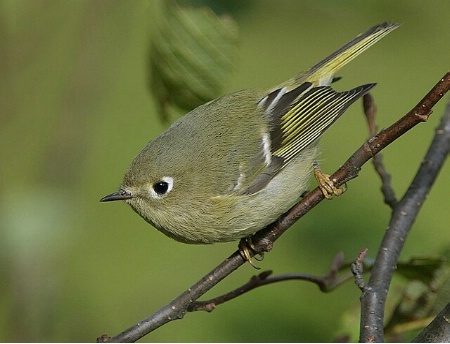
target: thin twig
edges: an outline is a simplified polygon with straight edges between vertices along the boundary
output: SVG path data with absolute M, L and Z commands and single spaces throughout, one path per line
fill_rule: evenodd
M 240 253 L 236 251 L 222 263 L 175 299 L 152 315 L 114 337 L 110 338 L 110 342 L 134 342 L 159 327 L 171 321 L 183 318 L 190 304 L 195 301 L 245 262 Z M 413 112 L 407 115 L 390 127 L 384 130 L 377 136 L 369 140 L 352 155 L 346 163 L 334 174 L 329 178 L 338 186 L 356 177 L 362 165 L 381 150 L 420 122 L 425 121 L 430 113 L 432 108 L 450 87 L 450 73 L 448 73 L 429 93 L 418 105 Z M 323 200 L 324 196 L 318 187 L 304 197 L 298 204 L 293 207 L 276 222 L 252 236 L 252 243 L 257 252 L 269 251 L 276 240 L 296 221 Z
M 356 260 L 351 266 L 351 270 L 354 276 L 356 286 L 357 285 L 358 286 L 360 290 L 364 292 L 366 288 L 366 286 L 364 280 L 362 276 L 364 271 L 364 267 L 363 262 L 368 250 L 369 249 L 365 248 L 359 254 Z
M 383 158 L 382 154 L 380 153 L 373 157 L 372 162 L 377 173 L 382 181 L 381 190 L 384 197 L 384 202 L 392 208 L 397 204 L 397 200 L 393 189 L 391 185 L 391 175 L 387 171 L 384 165 Z M 376 135 L 377 127 L 375 119 L 377 110 L 372 95 L 369 93 L 363 96 L 363 106 L 369 128 L 369 134 L 371 137 Z
M 384 338 L 384 309 L 388 291 L 396 265 L 407 236 L 450 150 L 450 105 L 449 103 L 429 149 L 412 183 L 403 197 L 394 208 L 388 228 L 383 238 L 374 264 L 369 282 L 361 298 L 361 317 L 360 342 L 382 342 Z M 427 104 L 435 97 L 429 94 L 413 111 L 414 117 L 418 111 L 428 112 Z M 441 89 L 445 79 L 430 92 L 437 90 L 436 96 L 442 97 L 448 89 Z M 450 72 L 446 77 L 447 83 L 450 84 Z
M 339 271 L 344 267 L 343 253 L 339 252 L 334 258 L 327 273 L 323 276 L 318 276 L 301 273 L 279 274 L 281 275 L 272 276 L 272 271 L 265 271 L 251 278 L 249 282 L 227 293 L 206 301 L 197 301 L 189 305 L 188 311 L 206 311 L 211 312 L 219 305 L 231 300 L 248 292 L 256 288 L 270 284 L 293 280 L 300 280 L 312 282 L 318 286 L 322 292 L 329 292 L 352 278 L 353 277 L 349 274 L 338 276 Z

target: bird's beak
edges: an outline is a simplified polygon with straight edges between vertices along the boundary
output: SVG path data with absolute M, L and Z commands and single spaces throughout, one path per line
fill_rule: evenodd
M 125 200 L 133 198 L 132 194 L 122 189 L 120 189 L 120 190 L 104 197 L 99 201 L 102 202 L 107 202 L 121 200 Z

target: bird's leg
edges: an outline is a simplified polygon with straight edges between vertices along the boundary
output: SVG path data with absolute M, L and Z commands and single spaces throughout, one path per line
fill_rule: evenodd
M 248 261 L 252 267 L 259 270 L 260 268 L 254 263 L 253 258 L 258 261 L 262 261 L 264 257 L 264 253 L 259 253 L 255 254 L 252 259 L 252 252 L 255 253 L 256 251 L 252 242 L 251 237 L 252 236 L 250 236 L 240 240 L 239 245 L 239 251 L 244 260 Z
M 323 194 L 326 199 L 331 199 L 335 196 L 339 196 L 343 194 L 347 189 L 346 183 L 339 187 L 335 187 L 333 181 L 329 178 L 330 176 L 322 172 L 316 162 L 313 162 L 314 175 L 318 183 L 319 187 Z

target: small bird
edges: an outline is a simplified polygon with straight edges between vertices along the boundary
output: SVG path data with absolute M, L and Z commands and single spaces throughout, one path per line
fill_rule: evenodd
M 196 108 L 178 120 L 165 132 L 147 144 L 132 162 L 125 175 L 119 190 L 102 198 L 101 202 L 124 200 L 144 219 L 166 235 L 181 242 L 193 244 L 203 244 L 232 241 L 248 237 L 273 222 L 293 205 L 305 190 L 319 151 L 318 144 L 319 138 L 345 111 L 350 105 L 374 87 L 373 83 L 359 86 L 347 91 L 338 92 L 331 88 L 335 72 L 389 33 L 398 27 L 396 23 L 386 22 L 369 29 L 308 70 L 275 87 L 260 90 L 256 89 L 243 90 L 220 97 Z M 324 193 L 329 198 L 326 189 L 330 187 L 335 194 L 342 193 L 328 180 L 325 184 L 318 178 Z M 319 177 L 324 175 L 315 171 Z

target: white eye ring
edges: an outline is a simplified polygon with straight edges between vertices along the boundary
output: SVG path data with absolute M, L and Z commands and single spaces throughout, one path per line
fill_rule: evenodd
M 166 196 L 173 188 L 174 182 L 172 177 L 163 177 L 158 181 L 153 184 L 150 189 L 150 193 L 152 198 L 160 198 Z

